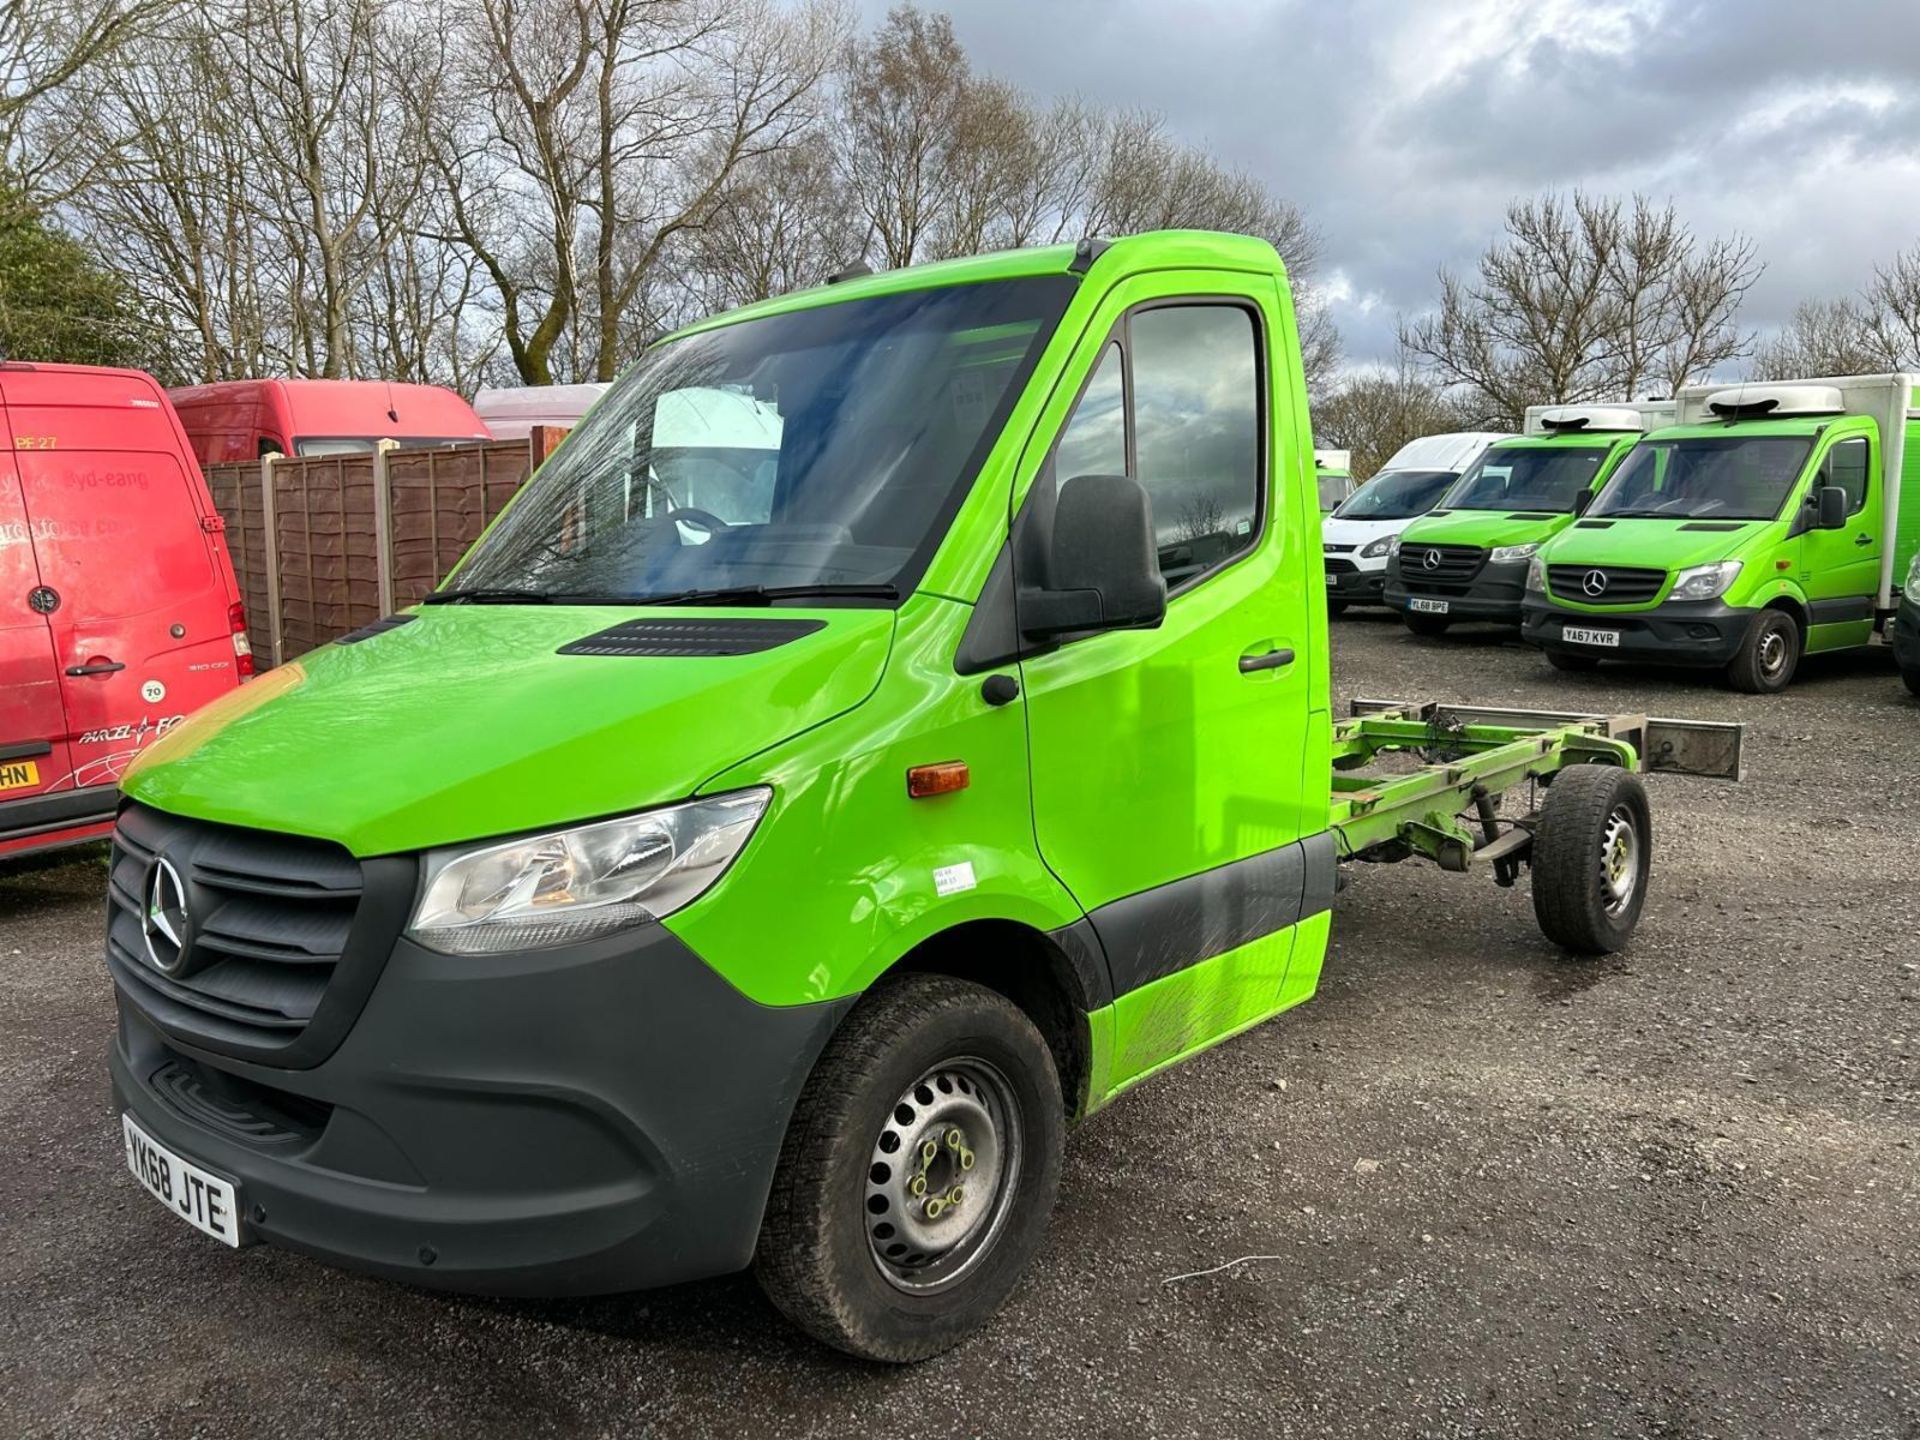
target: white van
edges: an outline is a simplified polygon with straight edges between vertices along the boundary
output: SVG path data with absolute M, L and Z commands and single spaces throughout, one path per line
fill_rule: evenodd
M 474 397 L 473 408 L 497 440 L 526 439 L 536 426 L 572 429 L 590 407 L 610 386 L 604 382 L 549 386 L 483 388 Z

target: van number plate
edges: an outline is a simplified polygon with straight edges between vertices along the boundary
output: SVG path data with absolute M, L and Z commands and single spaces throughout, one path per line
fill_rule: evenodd
M 1408 603 L 1410 610 L 1422 613 L 1445 614 L 1449 612 L 1450 602 L 1446 600 L 1421 597 L 1411 597 Z
M 13 761 L 0 763 L 0 792 L 22 789 L 35 786 L 39 783 L 37 765 L 32 761 Z
M 1567 643 L 1613 648 L 1618 648 L 1621 642 L 1621 632 L 1617 630 L 1565 626 L 1562 633 L 1563 640 Z
M 233 1185 L 210 1174 L 159 1145 L 127 1115 L 123 1113 L 123 1136 L 128 1167 L 148 1192 L 169 1206 L 181 1219 L 232 1248 L 240 1245 L 237 1199 Z

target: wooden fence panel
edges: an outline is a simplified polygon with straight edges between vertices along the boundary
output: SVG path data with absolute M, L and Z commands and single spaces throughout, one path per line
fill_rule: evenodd
M 276 460 L 271 467 L 280 595 L 281 661 L 289 660 L 381 616 L 378 548 L 375 522 L 373 456 L 358 454 Z
M 525 481 L 530 471 L 530 446 L 522 441 L 432 449 L 389 451 L 387 459 L 394 606 L 401 609 L 415 604 L 437 586 L 486 526 Z
M 225 522 L 225 538 L 256 647 L 265 663 L 272 616 L 265 518 L 260 490 L 261 468 L 258 462 L 208 466 L 206 476 L 213 503 Z

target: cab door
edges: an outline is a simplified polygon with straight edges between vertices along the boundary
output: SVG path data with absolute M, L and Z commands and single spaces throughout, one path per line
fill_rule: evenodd
M 14 430 L 36 437 L 35 448 L 15 450 L 19 481 L 42 584 L 58 598 L 48 618 L 62 688 L 75 786 L 116 784 L 135 754 L 199 705 L 237 686 L 229 589 L 213 548 L 219 543 L 203 516 L 171 412 L 146 378 L 113 371 L 44 370 L 7 376 L 7 399 Z
M 1195 274 L 1177 277 L 1181 299 L 1164 299 L 1176 277 L 1146 276 L 1118 289 L 1075 357 L 1085 388 L 1034 473 L 1036 487 L 1068 484 L 1075 476 L 1127 473 L 1148 491 L 1169 605 L 1159 628 L 1090 634 L 1023 659 L 1035 825 L 1040 854 L 1085 910 L 1106 954 L 1117 999 L 1113 1084 L 1221 1036 L 1277 1008 L 1296 926 L 1309 902 L 1307 833 L 1325 831 L 1324 777 L 1315 820 L 1301 793 L 1312 675 L 1307 553 L 1318 548 L 1317 497 L 1297 416 L 1275 408 L 1292 390 L 1269 371 L 1270 335 L 1284 322 L 1276 286 L 1260 277 Z
M 23 814 L 32 797 L 70 787 L 66 724 L 50 626 L 45 611 L 51 600 L 40 576 L 11 448 L 0 449 L 0 845 L 11 835 L 38 827 L 38 821 Z M 0 406 L 0 423 L 7 417 Z
M 1814 651 L 1868 644 L 1871 638 L 1875 596 L 1878 591 L 1883 543 L 1877 445 L 1862 434 L 1836 440 L 1825 453 L 1808 495 L 1815 499 L 1820 487 L 1842 488 L 1848 495 L 1848 520 L 1839 530 L 1808 528 L 1799 538 L 1802 585 L 1808 597 L 1811 623 L 1807 649 Z

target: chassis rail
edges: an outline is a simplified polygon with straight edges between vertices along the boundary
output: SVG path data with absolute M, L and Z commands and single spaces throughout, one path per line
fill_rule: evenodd
M 1739 780 L 1744 727 L 1733 723 L 1654 719 L 1641 715 L 1599 715 L 1415 702 L 1355 700 L 1353 718 L 1335 721 L 1332 752 L 1332 824 L 1343 857 L 1386 862 L 1420 855 L 1451 871 L 1466 871 L 1476 855 L 1492 864 L 1498 884 L 1511 885 L 1529 856 L 1533 832 L 1528 819 L 1514 819 L 1502 831 L 1495 797 L 1526 782 L 1545 782 L 1572 764 L 1604 764 L 1637 770 Z M 1421 763 L 1411 771 L 1379 772 L 1368 769 L 1380 755 L 1415 754 Z

